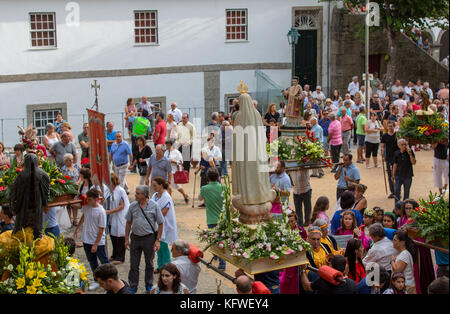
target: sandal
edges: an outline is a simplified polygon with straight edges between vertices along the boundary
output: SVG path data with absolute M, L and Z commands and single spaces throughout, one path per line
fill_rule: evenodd
M 190 203 L 189 202 L 189 198 L 187 195 L 184 199 L 186 204 Z

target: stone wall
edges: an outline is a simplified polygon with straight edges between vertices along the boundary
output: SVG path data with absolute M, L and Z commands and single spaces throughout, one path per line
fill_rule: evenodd
M 358 75 L 360 83 L 362 82 L 361 74 L 365 72 L 365 49 L 364 42 L 358 37 L 355 38 L 355 34 L 364 22 L 364 16 L 351 15 L 347 14 L 345 10 L 334 8 L 332 16 L 332 21 L 330 29 L 330 50 L 331 91 L 338 89 L 340 93 L 345 93 L 353 75 Z M 398 38 L 401 51 L 400 51 L 396 77 L 404 82 L 410 79 L 415 80 L 429 81 L 432 89 L 437 89 L 439 82 L 448 82 L 449 71 L 441 65 L 409 39 L 401 34 Z M 378 31 L 370 33 L 370 54 L 373 55 L 381 54 L 380 77 L 381 79 L 386 72 L 387 64 L 385 60 L 388 45 L 387 35 L 385 31 Z

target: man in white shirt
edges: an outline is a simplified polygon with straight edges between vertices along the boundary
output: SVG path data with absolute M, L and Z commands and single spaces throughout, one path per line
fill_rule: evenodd
M 433 100 L 433 92 L 429 86 L 429 82 L 424 82 L 423 89 L 425 89 L 429 95 L 431 97 L 428 99 Z
M 388 271 L 392 271 L 391 260 L 391 255 L 397 255 L 398 251 L 393 247 L 392 241 L 385 237 L 385 233 L 384 229 L 382 225 L 378 223 L 369 226 L 369 236 L 374 242 L 372 247 L 364 258 L 362 263 L 365 265 L 370 262 L 376 263 L 383 267 Z
M 177 108 L 177 105 L 174 101 L 171 105 L 171 110 L 168 111 L 167 114 L 172 114 L 176 123 L 178 124 L 182 119 L 182 114 L 181 110 Z
M 172 245 L 171 252 L 173 257 L 172 262 L 177 268 L 179 270 L 181 279 L 183 284 L 189 289 L 189 294 L 197 294 L 197 288 L 198 280 L 201 269 L 200 265 L 191 261 L 189 257 L 190 251 L 190 246 L 185 240 L 177 239 Z
M 213 163 L 217 166 L 218 162 L 222 160 L 222 154 L 220 148 L 215 145 L 215 137 L 211 137 L 207 139 L 208 142 L 204 147 L 202 150 L 202 155 L 203 159 L 209 162 L 210 164 Z
M 400 92 L 399 94 L 399 98 L 393 102 L 394 106 L 397 105 L 399 109 L 399 113 L 400 117 L 403 117 L 407 109 L 407 102 L 404 100 L 405 96 L 403 92 Z
M 183 158 L 183 166 L 184 170 L 189 171 L 190 169 L 190 165 L 192 157 L 192 144 L 194 139 L 196 135 L 196 131 L 195 127 L 189 120 L 189 115 L 185 112 L 182 116 L 182 121 L 178 125 L 178 136 L 177 138 L 178 148 L 182 154 Z
M 396 83 L 391 88 L 392 93 L 392 97 L 394 101 L 398 99 L 399 98 L 399 94 L 400 92 L 404 92 L 403 85 L 402 87 L 401 82 L 400 80 L 396 80 Z
M 316 89 L 317 90 L 313 92 L 312 95 L 313 98 L 319 100 L 317 101 L 321 102 L 326 98 L 324 94 L 321 90 L 321 86 L 317 86 Z
M 136 108 L 138 112 L 143 112 L 141 111 L 145 110 L 149 113 L 148 114 L 147 116 L 142 115 L 145 117 L 149 117 L 153 114 L 153 110 L 152 110 L 154 106 L 149 102 L 147 101 L 147 97 L 143 95 L 142 100 L 136 107 L 138 108 Z
M 352 78 L 352 82 L 349 83 L 347 91 L 350 93 L 352 100 L 355 95 L 360 89 L 359 82 L 358 83 L 358 78 L 357 76 L 353 76 Z
M 416 84 L 415 88 L 417 92 L 417 93 L 421 93 L 420 92 L 423 88 L 422 82 L 420 79 L 416 82 L 418 83 Z
M 405 86 L 404 91 L 404 92 L 409 99 L 410 96 L 414 96 L 412 94 L 412 90 L 414 87 L 414 83 L 410 80 L 409 79 L 407 86 Z

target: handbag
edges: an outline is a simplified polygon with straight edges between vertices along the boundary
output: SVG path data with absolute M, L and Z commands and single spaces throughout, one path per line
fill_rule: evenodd
M 148 166 L 147 167 L 147 163 L 145 163 L 145 165 L 140 164 L 142 163 L 138 163 L 138 165 L 139 175 L 142 176 L 146 175 Z
M 178 165 L 178 169 L 174 174 L 174 183 L 177 184 L 184 184 L 189 183 L 189 172 L 185 170 L 180 170 L 181 166 L 182 165 Z

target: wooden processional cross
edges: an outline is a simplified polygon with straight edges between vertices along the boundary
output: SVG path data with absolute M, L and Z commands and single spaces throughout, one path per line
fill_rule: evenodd
M 96 106 L 96 110 L 98 113 L 98 95 L 97 90 L 100 89 L 100 85 L 97 85 L 97 80 L 94 80 L 94 84 L 91 84 L 91 88 L 94 88 L 95 92 L 95 101 L 94 105 Z

